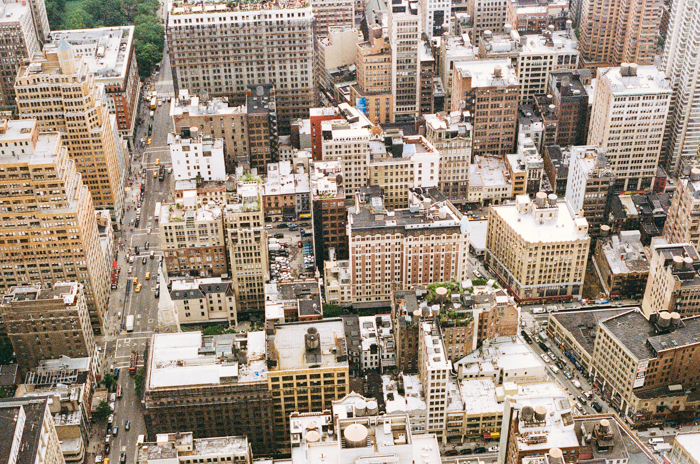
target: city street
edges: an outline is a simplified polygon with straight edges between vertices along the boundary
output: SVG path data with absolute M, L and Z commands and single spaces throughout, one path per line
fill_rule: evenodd
M 126 463 L 133 464 L 138 436 L 146 433 L 140 399 L 136 395 L 133 376 L 127 372 L 132 351 L 139 352 L 139 368 L 143 366 L 148 343 L 157 323 L 158 300 L 155 296 L 158 278 L 159 258 L 162 254 L 158 232 L 158 225 L 154 215 L 156 202 L 166 203 L 172 200 L 172 175 L 166 173 L 170 163 L 167 136 L 172 130 L 172 121 L 169 114 L 170 103 L 165 98 L 172 95 L 172 83 L 168 60 L 166 55 L 154 87 L 162 95 L 163 103 L 154 110 L 154 118 L 150 117 L 150 98 L 141 98 L 138 116 L 142 121 L 134 136 L 136 151 L 131 154 L 129 183 L 126 188 L 127 208 L 121 230 L 115 233 L 118 252 L 118 264 L 121 268 L 117 289 L 112 290 L 106 324 L 106 334 L 98 340 L 104 352 L 106 369 L 120 368 L 118 384 L 122 386 L 123 397 L 115 402 L 114 422 L 110 427 L 118 426 L 118 434 L 110 438 L 111 451 L 104 455 L 107 427 L 101 424 L 93 426 L 87 464 L 95 462 L 96 455 L 110 458 L 110 462 L 119 464 L 121 453 L 126 453 Z M 156 159 L 167 169 L 163 182 L 153 177 L 153 171 L 157 172 Z M 134 332 L 126 332 L 126 320 L 129 315 L 134 315 Z M 142 286 L 140 292 L 136 292 L 133 283 L 135 277 Z M 134 227 L 139 207 L 140 211 L 138 225 Z M 130 421 L 130 431 L 125 430 L 126 421 Z M 148 135 L 149 124 L 152 124 L 152 135 Z M 150 280 L 145 280 L 146 272 L 150 272 Z M 145 184 L 141 199 L 141 183 Z M 139 249 L 139 255 L 135 254 L 136 245 Z M 133 264 L 127 261 L 133 255 Z M 132 273 L 127 272 L 133 266 Z M 150 138 L 151 144 L 145 142 Z

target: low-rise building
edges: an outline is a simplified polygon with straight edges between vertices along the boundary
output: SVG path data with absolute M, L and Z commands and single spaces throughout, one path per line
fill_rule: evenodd
M 688 433 L 680 433 L 675 436 L 673 447 L 668 458 L 672 464 L 698 464 L 700 461 L 700 433 L 694 432 Z
M 469 167 L 468 195 L 467 199 L 468 203 L 477 203 L 483 206 L 499 204 L 508 199 L 513 198 L 513 187 L 504 158 L 500 156 L 487 156 L 474 156 L 474 161 Z
M 158 433 L 154 442 L 137 443 L 137 461 L 147 464 L 189 464 L 195 462 L 232 462 L 238 464 L 251 464 L 253 460 L 252 450 L 247 437 L 243 436 L 233 436 L 210 438 L 195 438 L 192 432 Z
M 352 304 L 352 274 L 350 268 L 350 264 L 349 260 L 330 260 L 324 262 L 324 291 L 325 303 L 334 304 L 341 306 L 348 306 Z
M 172 164 L 174 178 L 176 181 L 190 179 L 205 181 L 222 181 L 226 179 L 226 174 L 223 139 L 214 137 L 200 132 L 198 127 L 194 126 L 190 128 L 183 128 L 179 135 L 172 133 L 168 135 L 168 142 Z
M 517 196 L 515 204 L 493 206 L 489 212 L 486 263 L 500 280 L 513 294 L 518 301 L 580 298 L 590 242 L 587 220 L 572 214 L 564 202 L 558 200 L 557 195 L 538 192 L 534 201 L 525 195 Z
M 390 315 L 367 316 L 359 317 L 359 324 L 362 347 L 361 360 L 361 365 L 364 372 L 372 370 L 376 370 L 383 373 L 388 369 L 396 367 L 396 343 L 395 341 L 392 320 Z
M 641 233 L 637 231 L 621 231 L 619 235 L 598 238 L 592 260 L 600 282 L 607 297 L 637 298 L 644 294 L 650 269 L 650 261 L 646 250 L 641 241 Z
M 470 379 L 491 378 L 497 387 L 508 382 L 526 383 L 543 381 L 546 377 L 546 367 L 542 360 L 530 350 L 528 346 L 519 337 L 500 337 L 483 344 L 479 349 L 455 363 L 455 368 L 460 379 Z
M 306 322 L 322 319 L 323 315 L 320 285 L 320 281 L 312 278 L 311 279 L 277 282 L 273 282 L 265 285 L 266 322 L 274 319 L 275 323 Z
M 425 433 L 426 404 L 423 398 L 423 394 L 421 381 L 419 377 L 414 375 L 400 373 L 394 380 L 393 376 L 385 375 L 382 376 L 382 388 L 384 395 L 384 402 L 387 415 L 407 415 L 410 421 L 411 431 L 414 434 L 420 434 Z
M 499 438 L 502 424 L 503 409 L 502 398 L 499 399 L 498 390 L 505 387 L 496 387 L 493 379 L 484 378 L 466 379 L 459 382 L 459 392 L 461 396 L 461 402 L 464 406 L 464 415 L 462 420 L 463 428 L 463 436 L 472 438 L 488 436 L 492 439 Z
M 665 311 L 677 313 L 682 317 L 700 314 L 700 302 L 697 297 L 700 290 L 700 256 L 694 246 L 690 244 L 668 244 L 664 238 L 653 239 L 650 249 L 650 266 L 649 273 L 642 303 L 642 309 L 646 317 L 656 312 Z
M 263 206 L 267 220 L 283 221 L 293 218 L 300 219 L 307 219 L 311 217 L 310 186 L 310 177 L 307 163 L 300 162 L 280 161 L 279 163 L 267 163 L 267 174 L 263 187 Z
M 437 187 L 439 182 L 440 163 L 441 153 L 422 136 L 404 136 L 401 131 L 382 134 L 381 140 L 370 140 L 370 159 L 367 167 L 368 185 L 377 186 L 383 191 L 385 205 L 389 208 L 407 208 L 409 201 L 409 189 Z
M 535 103 L 523 103 L 519 105 L 517 126 L 518 140 L 522 137 L 530 138 L 538 149 L 541 153 L 547 145 L 553 144 L 556 131 L 556 122 L 547 117 L 536 103 L 538 97 L 537 95 Z
M 211 324 L 222 324 L 232 327 L 237 326 L 237 312 L 234 292 L 230 281 L 225 281 L 221 277 L 213 278 L 186 280 L 171 279 L 170 284 L 170 297 L 174 304 L 180 325 L 186 325 L 205 326 Z
M 568 176 L 568 157 L 570 154 L 566 149 L 556 145 L 545 146 L 542 153 L 544 169 L 546 176 L 553 191 L 556 195 L 561 196 L 565 195 Z
M 203 277 L 220 276 L 227 272 L 227 264 L 221 208 L 210 203 L 201 207 L 197 207 L 197 194 L 193 190 L 184 194 L 181 203 L 162 205 L 159 220 L 159 233 L 164 252 L 164 261 L 170 275 L 199 275 Z
M 512 195 L 515 196 L 523 194 L 534 194 L 543 188 L 544 169 L 543 160 L 533 139 L 526 137 L 521 133 L 518 138 L 518 145 L 516 154 L 505 155 L 505 160 L 512 186 Z
M 53 359 L 62 356 L 76 357 L 93 356 L 96 345 L 82 284 L 75 282 L 55 282 L 52 288 L 43 288 L 38 284 L 21 287 L 13 287 L 4 295 L 0 309 L 2 323 L 16 353 L 21 376 L 38 366 L 43 359 Z

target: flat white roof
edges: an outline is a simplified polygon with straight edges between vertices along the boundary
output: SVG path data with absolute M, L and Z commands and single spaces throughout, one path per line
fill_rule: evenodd
M 502 60 L 487 60 L 471 61 L 455 63 L 455 72 L 459 71 L 464 75 L 471 75 L 472 78 L 471 87 L 498 87 L 518 85 L 519 81 L 516 72 L 511 63 L 507 58 Z M 494 78 L 494 71 L 496 66 L 500 66 L 502 75 L 502 78 Z
M 274 337 L 274 346 L 278 359 L 278 366 L 274 370 L 288 370 L 310 368 L 317 365 L 323 367 L 343 367 L 348 366 L 348 361 L 338 361 L 336 355 L 341 348 L 336 345 L 342 343 L 342 349 L 346 351 L 344 327 L 341 319 L 326 319 L 307 323 L 296 323 L 277 325 Z M 311 327 L 316 329 L 320 337 L 320 355 L 314 363 L 307 362 L 305 343 L 305 336 Z
M 582 222 L 586 219 L 573 217 L 564 201 L 558 200 L 557 204 L 558 212 L 555 217 L 545 219 L 541 222 L 530 212 L 519 212 L 515 204 L 492 206 L 494 213 L 498 215 L 519 235 L 526 241 L 532 243 L 541 243 L 560 242 L 584 240 L 589 237 L 587 233 L 583 234 L 579 233 L 577 221 Z
M 696 432 L 697 433 L 681 433 L 676 436 L 676 440 L 680 446 L 682 446 L 688 454 L 689 454 L 694 458 L 696 462 L 700 462 L 700 433 Z
M 622 76 L 620 67 L 610 68 L 603 68 L 598 70 L 598 79 L 603 79 L 609 82 L 610 88 L 613 94 L 618 95 L 622 95 L 659 94 L 657 93 L 671 94 L 671 88 L 664 72 L 660 71 L 654 66 L 637 66 L 636 76 Z
M 497 414 L 503 412 L 503 405 L 498 403 L 496 396 L 496 386 L 492 378 L 481 378 L 479 379 L 468 379 L 462 380 L 459 387 L 466 414 L 471 415 L 492 413 Z

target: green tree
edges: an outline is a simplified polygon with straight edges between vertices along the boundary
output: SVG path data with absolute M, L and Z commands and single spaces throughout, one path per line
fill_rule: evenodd
M 160 62 L 162 60 L 163 54 L 158 48 L 157 46 L 151 43 L 146 43 L 138 41 L 135 45 L 135 51 L 140 75 L 143 77 L 150 75 L 156 63 Z
M 347 314 L 344 308 L 338 305 L 327 303 L 323 303 L 323 317 L 326 318 L 338 317 Z
M 164 27 L 161 23 L 160 19 L 153 15 L 140 15 L 135 18 L 134 24 L 135 28 L 134 34 L 134 38 L 136 42 L 150 43 L 156 45 L 161 53 L 162 53 L 164 46 L 164 40 L 165 32 Z
M 144 377 L 145 379 L 145 367 L 141 367 L 138 372 L 134 375 L 135 389 L 138 399 L 142 396 Z
M 105 388 L 109 391 L 111 391 L 113 386 L 116 384 L 116 380 L 114 374 L 111 372 L 109 372 L 105 374 L 103 380 L 102 378 L 102 383 Z
M 159 6 L 160 6 L 158 0 L 144 0 L 139 2 L 138 3 L 133 22 L 136 23 L 136 17 L 139 15 L 149 15 L 156 16 Z
M 89 14 L 94 18 L 94 23 L 89 27 L 108 27 L 124 25 L 128 23 L 128 19 L 124 13 L 123 0 L 86 0 L 83 5 L 83 10 Z
M 67 30 L 76 29 L 82 29 L 94 27 L 95 20 L 90 14 L 83 10 L 79 9 L 75 9 L 66 15 L 63 21 L 62 28 Z
M 106 421 L 111 413 L 111 409 L 107 401 L 104 400 L 99 403 L 93 416 L 98 422 Z

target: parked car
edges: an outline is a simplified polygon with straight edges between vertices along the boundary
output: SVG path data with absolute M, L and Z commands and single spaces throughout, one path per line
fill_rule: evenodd
M 109 454 L 109 453 L 111 449 L 111 445 L 108 443 L 106 443 L 104 449 L 104 453 L 105 455 Z
M 541 356 L 545 363 L 549 363 L 551 360 L 547 354 L 543 353 L 542 352 Z
M 599 413 L 602 412 L 602 408 L 600 404 L 595 401 L 594 400 L 591 404 L 592 408 L 597 412 Z
M 284 234 L 280 233 L 276 233 L 275 235 L 274 233 L 274 238 L 279 239 L 280 239 L 284 238 Z
M 126 421 L 126 422 L 124 427 L 125 431 L 129 431 L 130 429 L 130 421 Z
M 465 448 L 461 450 L 460 450 L 459 454 L 462 455 L 469 455 L 473 453 L 473 450 L 470 448 Z
M 581 388 L 581 384 L 578 380 L 574 379 L 573 381 L 572 379 L 572 383 L 575 387 L 580 389 Z
M 578 401 L 582 404 L 587 404 L 587 402 L 586 398 L 585 398 L 581 395 L 582 396 L 578 396 Z
M 487 452 L 487 449 L 484 447 L 477 447 L 474 449 L 474 453 L 477 454 L 481 454 Z
M 499 447 L 497 446 L 492 446 L 488 448 L 488 451 L 491 452 L 497 452 L 499 451 Z
M 118 426 L 114 426 L 112 430 L 112 433 L 115 438 L 118 434 Z
M 549 347 L 543 342 L 538 342 L 538 344 L 543 351 L 548 352 L 549 352 Z
M 147 261 L 147 257 L 144 256 L 142 259 L 142 265 L 146 265 Z
M 124 452 L 122 452 L 120 456 L 120 464 L 125 464 L 126 462 L 126 453 Z

